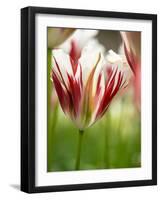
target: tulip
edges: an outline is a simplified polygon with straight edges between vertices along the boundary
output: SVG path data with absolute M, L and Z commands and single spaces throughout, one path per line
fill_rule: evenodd
M 49 28 L 48 33 L 48 46 L 50 43 L 50 46 L 60 48 L 64 50 L 67 54 L 69 54 L 72 59 L 73 65 L 73 69 L 76 69 L 77 63 L 81 55 L 81 52 L 84 46 L 88 44 L 91 48 L 103 48 L 103 46 L 99 44 L 95 37 L 98 33 L 98 31 L 96 30 L 86 30 L 78 29 L 73 32 L 69 32 L 73 34 L 68 35 L 67 33 L 68 38 L 61 37 L 59 36 L 63 36 L 63 29 L 55 29 L 51 28 L 51 31 Z M 55 99 L 57 103 L 57 95 L 55 96 L 55 87 L 50 88 L 52 89 L 51 104 L 52 102 L 49 113 L 51 113 L 51 118 L 52 116 L 51 122 L 52 120 L 51 127 L 51 136 L 49 141 L 52 145 L 53 147 L 54 137 L 55 127 L 57 116 L 57 109 L 58 105 L 56 102 L 56 106 L 54 106 L 52 105 L 55 104 Z M 64 33 L 70 30 L 72 29 L 64 29 Z M 51 68 L 52 64 L 51 63 L 49 68 Z M 62 42 L 65 38 L 65 40 L 62 44 Z M 48 87 L 48 91 L 50 91 L 49 89 Z M 54 107 L 54 111 L 52 108 Z M 47 98 L 50 99 L 50 97 Z M 55 65 L 55 60 L 54 63 Z M 51 34 L 52 32 L 52 36 Z
M 134 74 L 134 83 L 135 101 L 137 106 L 140 111 L 141 97 L 141 33 L 139 32 L 121 32 L 121 35 L 124 42 L 124 48 L 126 57 L 129 65 Z
M 63 111 L 73 122 L 79 130 L 79 136 L 78 151 L 76 163 L 76 169 L 79 169 L 80 161 L 80 156 L 82 136 L 85 129 L 93 124 L 104 115 L 108 108 L 112 100 L 117 93 L 120 89 L 125 87 L 127 83 L 126 82 L 124 72 L 118 65 L 112 64 L 107 62 L 104 57 L 101 53 L 94 49 L 89 47 L 85 47 L 82 51 L 76 65 L 72 59 L 69 54 L 60 49 L 53 50 L 53 60 L 54 65 L 52 69 L 51 78 L 55 87 L 59 100 L 61 107 Z
M 60 45 L 59 44 L 58 48 L 62 49 L 67 53 L 69 54 L 73 61 L 73 65 L 75 65 L 76 67 L 79 57 L 80 59 L 82 49 L 86 44 L 86 46 L 90 46 L 90 48 L 99 48 L 100 51 L 103 52 L 104 48 L 97 40 L 95 37 L 98 33 L 98 31 L 96 30 L 87 30 L 77 29 Z M 53 86 L 51 93 L 51 107 L 55 107 L 54 106 L 57 102 L 57 96 L 55 93 L 55 89 Z M 61 31 L 62 30 L 57 28 L 55 29 L 51 28 L 51 29 L 55 34 Z M 67 28 L 65 31 L 69 31 Z M 49 27 L 49 31 L 50 33 L 50 29 Z
M 51 78 L 54 84 L 59 100 L 62 109 L 67 116 L 72 120 L 79 130 L 83 130 L 93 124 L 104 115 L 110 104 L 113 98 L 121 88 L 125 87 L 125 79 L 123 71 L 116 66 L 105 63 L 105 59 L 101 53 L 95 52 L 91 53 L 90 50 L 85 48 L 82 52 L 81 56 L 76 66 L 75 65 L 71 57 L 62 51 L 61 49 L 53 50 L 54 57 L 53 57 L 55 64 L 52 69 L 52 73 Z

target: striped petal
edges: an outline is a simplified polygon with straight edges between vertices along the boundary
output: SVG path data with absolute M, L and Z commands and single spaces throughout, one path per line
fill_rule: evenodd
M 55 50 L 53 60 L 54 65 L 52 71 L 52 79 L 62 108 L 65 114 L 67 114 L 80 130 L 82 130 L 90 126 L 103 116 L 111 102 L 113 98 L 121 88 L 125 86 L 124 75 L 123 71 L 116 65 L 108 64 L 105 65 L 105 60 L 103 56 L 99 51 L 90 49 L 91 48 L 85 48 L 82 52 L 80 58 L 77 63 L 73 63 L 73 59 L 62 51 L 60 50 Z
M 52 51 L 53 59 L 53 69 L 57 75 L 58 76 L 59 76 L 62 82 L 67 85 L 68 81 L 68 74 L 72 76 L 74 75 L 73 70 L 71 59 L 69 55 L 64 52 L 64 51 L 60 49 L 57 49 Z
M 138 67 L 140 68 L 141 60 L 141 33 L 139 32 L 121 32 L 121 35 L 123 39 L 124 43 L 125 54 L 128 62 L 131 68 L 134 73 L 135 75 Z
M 126 57 L 130 67 L 133 72 L 135 76 L 133 80 L 134 85 L 135 99 L 135 100 L 138 110 L 140 110 L 141 102 L 141 32 L 121 32 L 121 34 L 124 44 L 124 49 Z
M 59 100 L 60 103 L 63 111 L 67 114 L 71 112 L 70 111 L 72 107 L 72 102 L 71 102 L 69 94 L 67 90 L 63 84 L 62 84 L 57 76 L 53 70 L 52 72 L 52 79 L 57 93 Z
M 86 83 L 91 72 L 95 66 L 97 62 L 97 68 L 96 70 L 97 72 L 98 75 L 98 73 L 101 69 L 103 65 L 103 56 L 101 52 L 97 49 L 93 49 L 93 47 L 91 46 L 85 46 L 87 47 L 83 48 L 80 59 L 79 60 L 80 65 L 82 66 L 82 76 L 83 84 L 86 85 Z M 100 59 L 98 64 L 97 61 L 98 61 L 98 57 L 100 56 L 101 53 L 101 57 Z
M 98 119 L 103 116 L 104 112 L 105 113 L 109 106 L 113 98 L 121 88 L 125 87 L 126 83 L 124 79 L 124 75 L 123 74 L 118 68 L 119 67 L 112 67 L 112 65 L 109 69 L 109 65 L 106 70 L 106 80 L 104 93 L 101 101 L 97 111 L 96 118 L 97 119 Z

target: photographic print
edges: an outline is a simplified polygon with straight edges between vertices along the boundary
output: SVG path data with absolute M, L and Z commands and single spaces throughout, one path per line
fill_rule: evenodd
M 141 82 L 140 78 L 141 70 L 141 32 L 137 32 L 104 30 L 97 30 L 62 28 L 57 28 L 47 27 L 48 37 L 48 67 L 48 106 L 48 156 L 47 158 L 48 172 L 55 171 L 85 170 L 98 169 L 130 168 L 141 166 L 141 120 L 140 115 L 141 111 L 140 98 L 140 86 Z
M 136 186 L 151 185 L 157 185 L 157 16 L 153 14 L 146 14 L 82 10 L 35 7 L 29 7 L 21 9 L 21 190 L 29 193 L 108 188 Z

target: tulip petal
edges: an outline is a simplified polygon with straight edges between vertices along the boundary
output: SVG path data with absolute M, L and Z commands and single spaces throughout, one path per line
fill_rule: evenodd
M 109 106 L 114 96 L 116 95 L 120 88 L 125 86 L 125 81 L 123 79 L 123 75 L 121 71 L 116 67 L 114 68 L 109 70 L 109 68 L 107 68 L 107 72 L 108 76 L 106 80 L 106 82 L 104 94 L 99 107 L 96 115 L 96 119 L 97 119 L 103 116 L 104 112 L 105 113 Z
M 70 100 L 70 98 L 66 89 L 61 83 L 58 78 L 54 71 L 52 71 L 52 79 L 54 83 L 55 88 L 59 99 L 59 101 L 64 112 L 64 113 L 68 113 L 70 112 L 70 108 L 72 107 Z
M 98 34 L 98 31 L 96 30 L 89 30 L 77 29 L 64 43 L 59 46 L 60 48 L 65 50 L 66 52 L 70 54 L 71 48 L 71 42 L 72 40 L 76 42 L 80 49 L 82 49 L 88 42 L 89 41 Z
M 82 90 L 80 83 L 74 78 L 76 77 L 73 77 L 69 75 L 68 74 L 69 86 L 68 85 L 71 96 L 74 110 L 73 109 L 74 118 L 78 117 L 78 116 L 80 109 L 80 104 L 81 100 Z
M 94 75 L 98 65 L 99 65 L 99 63 L 101 59 L 101 55 L 100 53 L 95 64 L 90 74 L 89 75 L 88 79 L 84 88 L 84 93 L 83 97 L 84 95 L 83 102 L 83 110 L 82 108 L 84 123 L 86 124 L 90 124 L 91 118 L 92 120 L 92 115 L 95 108 L 95 101 L 94 101 L 95 99 L 93 95 L 93 87 Z
M 79 57 L 80 59 L 81 54 L 81 50 L 79 46 L 75 40 L 72 40 L 71 43 L 70 57 L 71 59 L 73 70 L 74 75 L 76 72 L 78 61 Z
M 80 130 L 82 130 L 88 127 L 94 123 L 100 118 L 101 118 L 108 108 L 113 98 L 121 88 L 125 85 L 124 74 L 120 68 L 116 65 L 109 64 L 104 67 L 104 58 L 101 53 L 96 50 L 91 51 L 92 49 L 84 48 L 80 58 L 76 64 L 71 57 L 60 50 L 54 50 L 54 55 L 53 60 L 54 66 L 52 70 L 52 79 L 62 108 L 66 115 L 68 115 Z
M 61 79 L 64 83 L 66 86 L 68 82 L 68 75 L 66 74 L 73 75 L 73 70 L 71 62 L 71 60 L 68 54 L 66 54 L 63 50 L 59 49 L 57 49 L 52 51 L 53 55 L 53 69 L 55 72 Z
M 124 46 L 125 53 L 127 60 L 127 61 L 133 73 L 135 74 L 135 65 L 136 67 L 134 58 L 131 54 L 131 57 L 130 54 L 127 49 L 125 45 Z
M 83 48 L 80 59 L 79 58 L 79 62 L 82 67 L 82 76 L 83 84 L 86 85 L 86 83 L 90 74 L 94 67 L 97 62 L 98 58 L 100 54 L 100 51 L 98 49 L 94 49 L 90 46 L 87 46 Z M 97 68 L 101 68 L 102 66 L 103 57 L 101 53 L 101 58 L 98 64 Z

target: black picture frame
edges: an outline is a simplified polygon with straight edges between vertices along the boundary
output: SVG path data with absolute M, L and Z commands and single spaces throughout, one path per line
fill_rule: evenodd
M 27 7 L 21 9 L 21 190 L 28 193 L 47 192 L 91 189 L 108 188 L 125 187 L 138 186 L 157 185 L 157 15 L 152 14 L 148 14 L 130 13 L 88 10 L 63 9 L 57 8 L 33 7 Z M 39 13 L 44 14 L 53 14 L 66 15 L 79 16 L 102 17 L 127 19 L 152 20 L 152 179 L 148 180 L 126 181 L 116 182 L 96 183 L 82 184 L 68 185 L 50 186 L 46 186 L 36 187 L 35 184 L 35 117 L 35 15 Z

